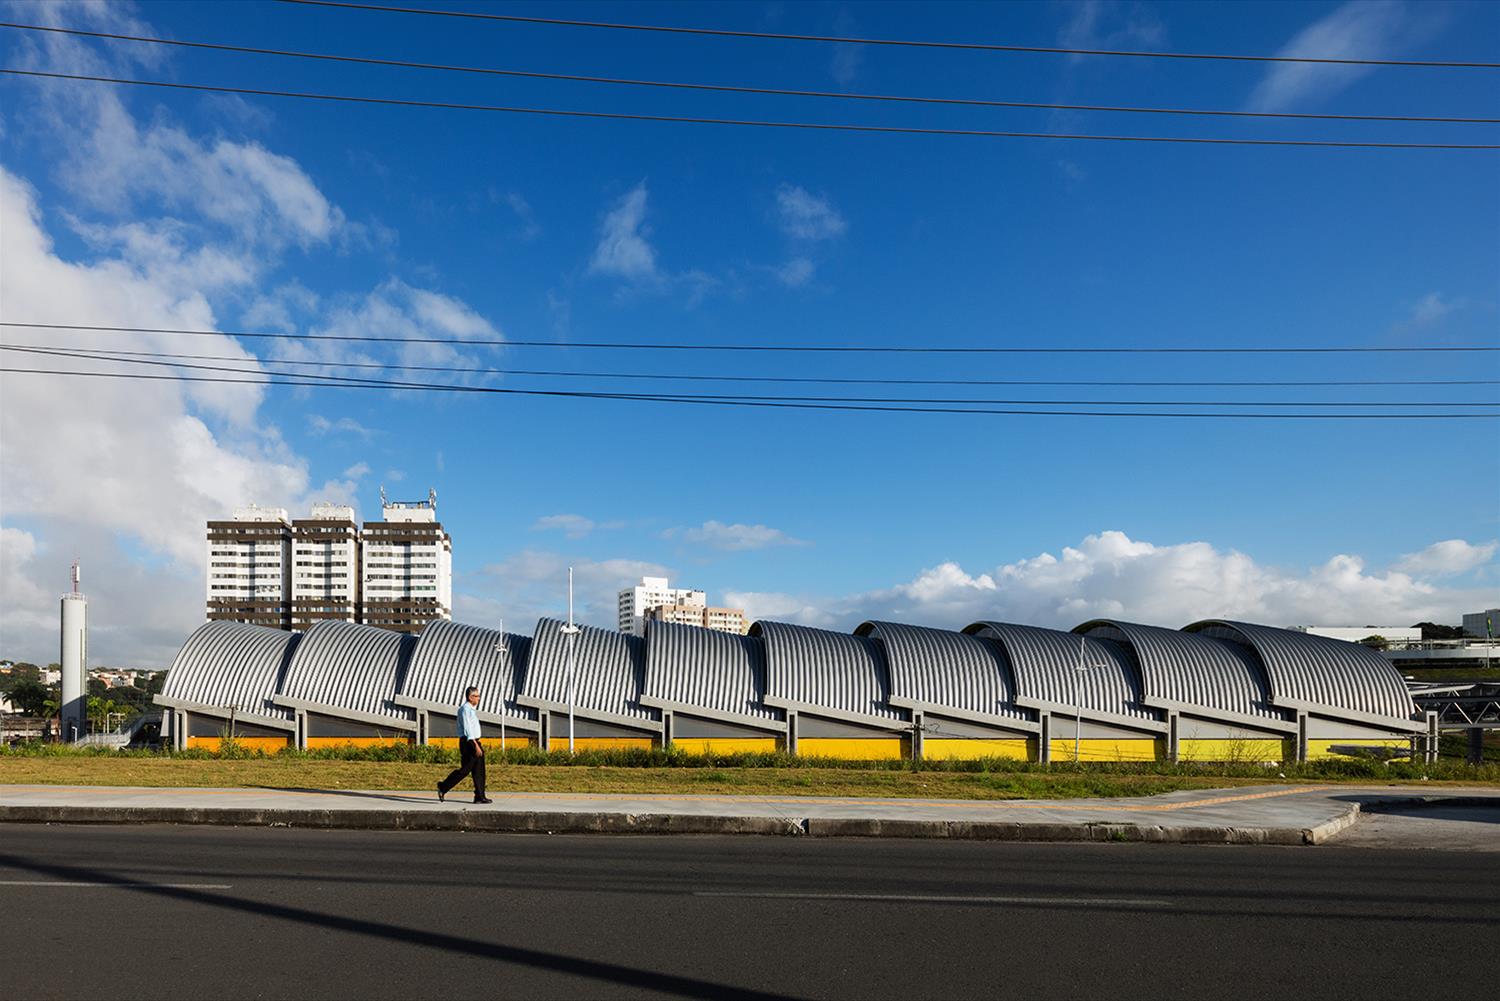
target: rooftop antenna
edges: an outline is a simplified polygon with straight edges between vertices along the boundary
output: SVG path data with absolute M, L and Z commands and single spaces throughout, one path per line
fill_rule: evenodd
M 387 498 L 385 489 L 382 483 L 380 490 L 380 499 L 382 508 L 387 507 Z
M 435 489 L 430 487 L 429 490 L 429 504 L 435 512 L 437 499 L 437 493 Z
M 78 595 L 81 578 L 80 559 L 75 557 L 71 565 L 71 571 L 72 593 Z
M 570 755 L 575 752 L 574 728 L 575 655 L 575 645 L 576 637 L 580 630 L 574 622 L 573 581 L 573 566 L 568 568 L 568 621 L 562 631 L 567 637 L 568 742 Z

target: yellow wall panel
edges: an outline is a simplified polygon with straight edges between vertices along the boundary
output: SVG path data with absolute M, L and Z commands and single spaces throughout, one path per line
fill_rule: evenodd
M 505 738 L 503 750 L 531 747 L 536 745 L 536 739 L 528 732 L 521 732 L 513 733 L 508 731 Z M 429 737 L 427 743 L 431 746 L 454 749 L 459 748 L 459 737 Z M 502 750 L 501 738 L 497 736 L 484 736 L 483 741 L 485 748 L 492 750 Z
M 951 759 L 975 759 L 991 757 L 1013 760 L 1030 760 L 1033 756 L 1033 744 L 1025 738 L 1009 739 L 980 739 L 928 738 L 923 741 L 923 758 L 932 760 Z
M 806 757 L 825 757 L 852 760 L 877 760 L 906 758 L 910 755 L 908 739 L 900 737 L 884 738 L 801 738 L 798 742 L 798 755 Z
M 690 754 L 726 754 L 774 752 L 780 749 L 780 740 L 774 736 L 762 738 L 678 738 L 673 740 L 672 747 Z
M 576 737 L 574 743 L 576 750 L 649 749 L 655 746 L 655 739 L 648 737 Z M 553 748 L 567 750 L 567 738 L 565 733 L 553 737 Z
M 1179 761 L 1236 762 L 1280 762 L 1287 757 L 1287 745 L 1279 738 L 1248 738 L 1244 739 L 1179 739 Z
M 1078 761 L 1148 761 L 1157 760 L 1159 755 L 1158 741 L 1148 738 L 1142 739 L 1083 738 L 1078 750 Z M 1051 743 L 1051 758 L 1054 763 L 1066 763 L 1074 760 L 1074 741 L 1069 739 L 1053 739 Z
M 1308 740 L 1307 755 L 1309 760 L 1346 757 L 1329 749 L 1332 745 L 1343 745 L 1399 749 L 1406 750 L 1410 748 L 1409 740 L 1400 738 L 1392 739 L 1312 739 Z
M 253 751 L 259 750 L 269 754 L 291 745 L 291 739 L 289 734 L 287 737 L 256 736 L 237 737 L 234 742 L 242 748 Z M 190 736 L 187 739 L 187 747 L 204 749 L 217 752 L 225 741 L 222 737 Z
M 353 737 L 349 736 L 329 737 L 306 737 L 306 746 L 310 749 L 340 747 L 346 746 L 358 747 L 386 746 L 413 742 L 412 738 L 407 734 L 387 737 Z

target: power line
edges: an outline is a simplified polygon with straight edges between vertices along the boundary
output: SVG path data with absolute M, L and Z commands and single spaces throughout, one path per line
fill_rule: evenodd
M 1204 145 L 1471 151 L 1500 149 L 1498 144 L 1418 143 L 1116 135 L 871 125 L 665 115 L 479 104 L 331 94 L 112 77 L 0 67 L 0 74 L 19 76 L 193 91 L 401 107 L 470 111 L 582 119 L 608 120 L 880 134 L 1046 139 Z
M 615 400 L 693 405 L 829 411 L 1025 416 L 1124 417 L 1215 419 L 1320 420 L 1445 420 L 1500 419 L 1500 414 L 1474 413 L 1296 413 L 1057 410 L 957 408 L 781 402 L 754 399 L 720 400 L 704 397 L 671 398 L 647 394 L 620 394 L 557 390 L 529 390 L 493 387 L 418 384 L 398 387 L 418 391 Z M 348 389 L 389 390 L 390 386 L 372 382 L 303 381 L 309 378 L 248 380 L 214 376 L 157 375 L 134 373 L 0 367 L 0 374 L 17 374 L 124 379 L 130 381 L 168 381 L 252 385 L 280 385 Z
M 1027 347 L 839 345 L 788 345 L 683 343 L 661 342 L 569 342 L 441 337 L 401 337 L 376 335 L 284 333 L 10 321 L 0 321 L 0 327 L 160 334 L 324 342 L 355 342 L 412 344 L 444 344 L 453 346 L 644 350 L 689 350 L 781 353 L 1010 354 L 1312 354 L 1500 352 L 1500 345 L 1474 345 L 1267 347 Z
M 1498 124 L 1500 118 L 1299 113 L 1046 103 L 938 97 L 871 94 L 649 80 L 458 65 L 203 42 L 0 21 L 0 28 L 59 33 L 68 35 L 229 52 L 368 65 L 532 79 L 741 94 L 802 97 L 859 101 L 998 108 L 1225 117 L 1385 122 L 1473 124 Z
M 356 10 L 507 22 L 709 36 L 834 43 L 840 44 L 1029 53 L 1255 62 L 1454 68 L 1500 68 L 1499 62 L 1393 60 L 1387 59 L 1248 55 L 1123 50 L 1007 45 L 1002 44 L 812 35 L 624 23 L 389 6 L 331 0 L 280 0 L 285 3 Z
M 1342 388 L 1487 386 L 1500 385 L 1500 379 L 1484 380 L 1254 380 L 1250 381 L 1088 380 L 867 378 L 798 376 L 761 376 L 732 374 L 626 373 L 614 371 L 545 370 L 461 366 L 419 365 L 379 362 L 336 361 L 257 357 L 257 363 L 313 367 L 432 372 L 455 374 L 635 380 L 807 384 L 991 386 L 1178 388 Z M 79 351 L 104 350 L 110 355 L 207 361 L 245 361 L 244 357 L 186 353 L 74 348 Z M 20 349 L 46 349 L 46 345 L 0 345 Z
M 1240 406 L 1341 408 L 1500 407 L 1500 402 L 1468 401 L 1453 402 L 1365 401 L 1208 401 L 1192 400 L 988 399 L 819 396 L 757 396 L 695 393 L 694 394 L 658 393 L 643 394 L 659 400 L 695 400 L 956 405 L 1075 406 L 1172 406 L 1217 407 Z M 135 357 L 121 357 L 98 351 L 0 345 L 0 349 L 26 353 L 88 360 L 280 377 L 365 385 L 375 385 L 396 389 L 409 389 L 432 384 L 331 375 L 324 375 L 162 361 Z M 239 359 L 244 364 L 261 363 L 254 359 Z

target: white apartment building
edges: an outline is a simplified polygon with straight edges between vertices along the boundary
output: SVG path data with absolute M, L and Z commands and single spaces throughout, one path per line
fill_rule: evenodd
M 620 632 L 644 637 L 646 612 L 652 608 L 669 605 L 702 608 L 706 607 L 706 595 L 704 591 L 671 588 L 667 578 L 653 577 L 643 577 L 638 585 L 620 591 L 618 597 L 618 628 Z
M 291 629 L 303 632 L 317 621 L 333 619 L 349 622 L 357 621 L 360 609 L 360 534 L 352 506 L 320 503 L 312 506 L 309 518 L 294 520 L 292 524 L 293 568 L 291 578 Z
M 207 522 L 206 614 L 208 619 L 232 620 L 284 629 L 291 628 L 290 587 L 292 526 L 285 509 L 251 506 L 234 510 L 231 520 Z
M 436 493 L 430 490 L 428 500 L 415 502 L 388 502 L 382 489 L 382 521 L 365 523 L 361 537 L 363 549 L 361 575 L 360 622 L 401 632 L 415 632 L 428 622 L 438 618 L 452 619 L 452 540 L 436 517 Z

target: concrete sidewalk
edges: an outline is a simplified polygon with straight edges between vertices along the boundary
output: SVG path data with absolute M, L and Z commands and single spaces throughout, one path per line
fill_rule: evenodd
M 457 794 L 441 805 L 433 792 L 266 788 L 243 789 L 0 785 L 0 822 L 205 824 L 350 829 L 433 830 L 569 833 L 665 833 L 923 837 L 1031 841 L 1133 841 L 1244 844 L 1320 844 L 1355 822 L 1362 811 L 1418 802 L 1500 804 L 1500 790 L 1416 787 L 1262 786 L 1176 792 L 1152 797 L 1037 801 L 985 801 L 852 798 L 511 793 L 497 796 L 492 805 L 476 806 Z

